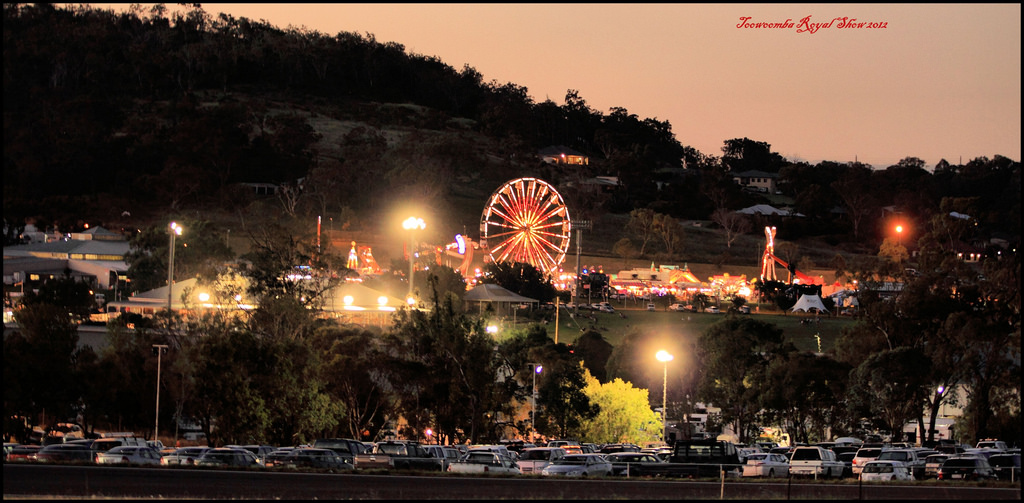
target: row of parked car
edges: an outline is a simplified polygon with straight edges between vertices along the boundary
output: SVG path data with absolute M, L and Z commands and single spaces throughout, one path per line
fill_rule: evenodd
M 277 448 L 257 445 L 238 445 L 216 448 L 197 446 L 160 451 L 142 441 L 120 440 L 124 444 L 110 447 L 114 442 L 102 439 L 72 441 L 44 446 L 5 444 L 5 461 L 186 466 L 310 468 L 340 471 L 362 468 L 409 468 L 465 473 L 492 473 L 579 476 L 638 476 L 663 474 L 673 450 L 667 447 L 641 449 L 633 444 L 610 444 L 602 446 L 559 440 L 540 447 L 532 444 L 467 446 L 420 445 L 414 442 L 381 442 L 376 444 L 347 439 L 320 439 L 311 446 Z M 887 481 L 936 479 L 943 480 L 968 480 L 1003 479 L 1017 481 L 1020 476 L 1020 451 L 998 445 L 970 448 L 956 446 L 944 452 L 901 445 L 854 444 L 764 448 L 757 446 L 741 446 L 737 450 L 740 465 L 725 469 L 732 475 L 747 477 L 767 477 L 812 476 L 816 478 L 838 478 L 855 476 L 865 481 L 878 480 Z
M 856 476 L 863 480 L 923 480 L 928 479 L 951 480 L 955 479 L 978 480 L 991 479 L 1020 480 L 1020 449 L 1009 449 L 1003 444 L 988 444 L 984 441 L 974 448 L 946 445 L 933 449 L 904 445 L 866 444 L 829 445 L 790 447 L 777 447 L 763 452 L 758 447 L 741 447 L 744 476 L 764 477 L 796 475 L 807 475 L 824 478 Z

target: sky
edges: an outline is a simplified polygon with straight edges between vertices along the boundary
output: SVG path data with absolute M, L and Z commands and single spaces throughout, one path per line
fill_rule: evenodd
M 669 122 L 679 143 L 719 157 L 724 140 L 744 137 L 770 144 L 773 150 L 791 161 L 858 161 L 882 169 L 908 157 L 922 158 L 930 169 L 942 158 L 953 164 L 998 154 L 1020 161 L 1021 140 L 1021 4 L 611 4 L 201 4 L 213 17 L 220 13 L 266 21 L 281 28 L 302 27 L 329 35 L 345 32 L 374 35 L 377 41 L 402 43 L 408 53 L 436 57 L 457 70 L 468 64 L 482 74 L 484 82 L 512 83 L 525 87 L 536 103 L 550 100 L 562 106 L 567 91 L 574 88 L 593 110 L 606 114 L 614 107 L 625 108 L 630 114 Z M 98 7 L 124 9 L 126 5 L 91 4 Z

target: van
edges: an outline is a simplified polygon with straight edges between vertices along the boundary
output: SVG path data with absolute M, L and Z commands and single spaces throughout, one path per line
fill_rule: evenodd
M 656 307 L 654 303 L 648 303 L 646 307 L 647 311 L 655 311 L 656 309 Z

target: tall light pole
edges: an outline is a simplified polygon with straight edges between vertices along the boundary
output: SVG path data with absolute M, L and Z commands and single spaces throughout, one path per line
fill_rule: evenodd
M 663 442 L 667 443 L 667 425 L 668 427 L 667 418 L 667 363 L 675 358 L 673 355 L 664 350 L 661 350 L 656 353 L 657 360 L 663 362 L 664 369 L 663 380 L 663 405 L 662 416 L 664 429 L 663 430 Z
M 167 353 L 169 345 L 155 344 L 151 346 L 158 357 L 158 369 L 156 389 L 156 412 L 155 417 L 154 440 L 158 440 L 159 424 L 159 398 L 161 375 L 161 360 L 162 354 Z
M 422 218 L 410 217 L 403 222 L 403 228 L 410 231 L 410 238 L 409 257 L 410 263 L 409 286 L 408 300 L 413 299 L 413 286 L 414 264 L 414 231 L 418 229 L 421 230 L 425 229 L 425 223 Z
M 176 222 L 171 222 L 169 226 L 170 243 L 169 250 L 168 279 L 168 292 L 167 301 L 168 319 L 171 320 L 172 306 L 172 292 L 174 272 L 175 239 L 177 235 L 181 235 L 183 231 L 183 227 L 179 226 Z
M 543 369 L 542 365 L 538 363 L 530 363 L 533 369 L 533 388 L 531 398 L 531 443 L 535 440 L 536 433 L 535 418 L 537 393 L 536 388 L 536 376 L 541 373 Z

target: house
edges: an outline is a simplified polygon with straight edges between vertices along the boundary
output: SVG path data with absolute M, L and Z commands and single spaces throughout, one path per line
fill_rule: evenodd
M 124 280 L 128 267 L 124 257 L 129 250 L 129 243 L 123 240 L 97 239 L 96 234 L 76 233 L 77 239 L 46 242 L 36 242 L 3 248 L 4 264 L 4 283 L 10 285 L 21 283 L 27 281 L 30 287 L 34 287 L 46 280 L 66 274 L 104 289 L 114 288 L 117 280 Z
M 778 174 L 770 173 L 756 170 L 752 170 L 733 174 L 733 178 L 734 182 L 748 190 L 772 194 L 778 193 L 777 182 Z
M 551 164 L 589 165 L 589 157 L 582 153 L 568 147 L 561 145 L 544 147 L 538 151 L 538 155 L 543 162 Z

